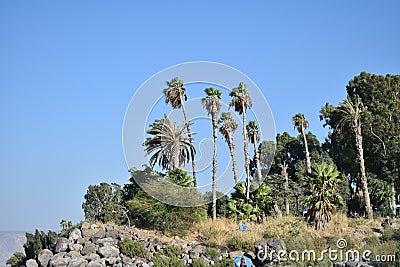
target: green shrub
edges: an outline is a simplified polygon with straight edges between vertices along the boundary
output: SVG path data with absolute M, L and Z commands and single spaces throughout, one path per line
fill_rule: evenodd
M 181 247 L 177 245 L 167 245 L 164 251 L 164 255 L 168 257 L 177 257 L 177 258 L 181 257 L 182 251 Z
M 125 238 L 123 242 L 121 243 L 120 247 L 122 254 L 132 258 L 136 256 L 143 257 L 147 255 L 149 253 L 143 243 L 136 241 L 130 240 L 132 239 Z
M 209 265 L 205 262 L 205 260 L 201 258 L 200 258 L 198 259 L 194 259 L 192 263 L 192 267 L 205 267 Z
M 21 252 L 16 252 L 7 260 L 6 264 L 9 265 L 11 265 L 11 267 L 16 267 L 25 265 L 24 264 L 25 258 L 25 254 Z
M 234 250 L 240 250 L 245 252 L 250 251 L 252 251 L 254 248 L 254 244 L 250 241 L 246 240 L 242 240 L 241 237 L 237 236 L 234 236 L 230 239 L 229 239 L 227 243 L 229 248 L 230 248 Z
M 220 256 L 221 254 L 219 250 L 215 248 L 211 247 L 207 247 L 206 250 L 206 255 L 213 259 Z
M 178 257 L 171 257 L 161 256 L 157 255 L 152 258 L 153 264 L 154 262 L 154 267 L 184 267 L 184 261 L 181 259 L 176 258 Z
M 229 264 L 229 266 L 234 266 L 233 261 L 232 259 L 224 258 L 220 260 L 216 262 L 215 261 L 214 267 L 226 267 L 227 264 Z

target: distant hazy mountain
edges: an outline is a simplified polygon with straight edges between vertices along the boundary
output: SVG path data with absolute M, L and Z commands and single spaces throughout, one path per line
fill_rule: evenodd
M 6 266 L 6 262 L 11 256 L 14 252 L 18 252 L 19 251 L 23 252 L 23 243 L 24 245 L 26 239 L 25 236 L 25 232 L 5 231 L 0 231 L 0 267 L 2 267 Z

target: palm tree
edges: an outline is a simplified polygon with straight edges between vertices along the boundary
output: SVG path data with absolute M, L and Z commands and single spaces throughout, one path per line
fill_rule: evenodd
M 188 162 L 193 158 L 196 152 L 194 147 L 189 137 L 189 134 L 195 134 L 192 132 L 187 132 L 187 122 L 181 126 L 177 126 L 177 124 L 170 119 L 171 118 L 164 113 L 164 118 L 156 120 L 150 125 L 150 129 L 145 132 L 150 135 L 143 144 L 145 146 L 146 154 L 151 155 L 150 162 L 152 168 L 157 162 L 161 168 L 165 170 L 170 170 L 178 168 Z
M 213 156 L 213 174 L 212 195 L 213 193 L 212 202 L 212 219 L 216 221 L 216 207 L 217 197 L 216 192 L 217 190 L 216 185 L 217 175 L 216 177 L 217 169 L 217 141 L 218 125 L 218 121 L 217 117 L 221 107 L 220 101 L 222 92 L 221 90 L 217 90 L 213 88 L 206 88 L 204 92 L 208 95 L 204 98 L 202 98 L 202 103 L 203 107 L 207 110 L 208 114 L 211 115 L 212 120 L 213 134 L 214 149 Z
M 249 152 L 247 136 L 248 136 L 246 128 L 246 114 L 247 108 L 252 106 L 252 101 L 250 96 L 247 90 L 247 85 L 240 81 L 238 88 L 233 88 L 230 94 L 231 100 L 229 104 L 229 108 L 233 106 L 236 112 L 243 116 L 243 131 L 244 153 L 245 157 L 246 179 L 246 197 L 249 198 L 250 188 L 250 173 L 249 164 L 250 166 Z
M 234 150 L 235 146 L 233 140 L 233 134 L 236 130 L 238 126 L 237 122 L 235 121 L 230 112 L 222 112 L 220 119 L 219 118 L 218 123 L 220 126 L 219 130 L 222 135 L 227 143 L 230 151 L 230 155 L 232 160 L 232 170 L 233 170 L 235 185 L 239 182 L 238 176 L 238 172 L 235 157 L 235 152 Z
M 193 147 L 193 141 L 191 132 L 190 128 L 190 124 L 188 120 L 186 111 L 184 103 L 187 99 L 187 95 L 185 93 L 186 89 L 183 86 L 183 81 L 176 77 L 169 82 L 166 82 L 168 87 L 163 90 L 165 97 L 165 104 L 171 103 L 173 109 L 177 109 L 182 108 L 183 115 L 186 123 L 189 140 Z M 196 154 L 192 154 L 191 163 L 192 161 L 192 170 L 194 182 L 193 182 L 195 187 L 197 186 L 196 171 L 194 156 Z
M 69 225 L 68 226 L 68 222 L 64 219 L 62 221 L 61 219 L 60 225 L 62 229 L 63 230 L 67 229 Z
M 257 144 L 260 139 L 260 135 L 258 126 L 256 122 L 254 121 L 250 121 L 246 128 L 250 142 L 253 143 L 254 149 L 254 160 L 256 167 L 257 178 L 254 180 L 258 180 L 256 181 L 260 182 L 262 181 L 262 177 L 260 164 L 259 159 L 259 151 L 257 147 Z
M 306 217 L 308 222 L 314 224 L 314 226 L 317 230 L 325 227 L 332 217 L 338 207 L 344 204 L 344 200 L 340 195 L 336 193 L 336 189 L 340 183 L 341 179 L 335 165 L 323 162 L 318 164 L 313 164 L 311 173 L 304 176 L 300 179 L 301 184 L 305 189 L 305 197 L 303 198 L 305 206 L 307 210 Z
M 307 139 L 305 133 L 305 128 L 306 130 L 309 126 L 309 122 L 306 119 L 304 114 L 300 113 L 299 113 L 294 116 L 293 117 L 292 119 L 295 129 L 297 128 L 298 131 L 301 135 L 302 133 L 305 149 L 306 165 L 307 169 L 307 173 L 311 173 L 311 161 L 309 152 L 308 147 Z
M 362 186 L 363 190 L 363 194 L 365 203 L 366 214 L 368 219 L 373 219 L 373 211 L 371 206 L 367 180 L 364 161 L 363 151 L 361 123 L 361 115 L 365 109 L 361 100 L 358 96 L 355 96 L 354 103 L 348 96 L 343 102 L 339 104 L 339 111 L 343 113 L 343 117 L 341 123 L 349 124 L 352 129 L 355 136 L 358 160 L 360 165 L 361 181 Z

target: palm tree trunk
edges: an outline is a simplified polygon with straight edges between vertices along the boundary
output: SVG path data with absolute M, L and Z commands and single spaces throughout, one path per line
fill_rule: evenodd
M 174 145 L 174 152 L 172 160 L 173 160 L 172 164 L 172 166 L 173 164 L 172 169 L 176 169 L 180 167 L 179 162 L 179 156 L 180 158 L 179 149 L 179 143 L 175 142 Z
M 304 129 L 303 125 L 301 128 L 301 129 L 304 142 L 305 150 L 306 163 L 307 169 L 307 173 L 311 174 L 311 161 L 309 151 L 308 149 L 308 145 Z
M 285 180 L 285 189 L 288 190 L 289 184 L 289 182 L 287 170 L 287 165 L 288 164 L 285 163 L 281 164 L 281 174 L 284 176 Z M 285 205 L 286 215 L 288 215 L 290 214 L 290 210 L 289 201 L 288 197 L 285 197 Z
M 217 190 L 217 140 L 217 134 L 218 128 L 217 115 L 218 114 L 214 113 L 212 114 L 213 132 L 214 149 L 213 154 L 213 173 L 212 196 L 213 200 L 212 205 L 212 220 L 215 221 L 217 216 L 216 208 L 217 196 L 216 194 Z
M 366 174 L 364 161 L 363 152 L 362 137 L 361 126 L 359 123 L 358 119 L 354 119 L 354 131 L 355 133 L 358 158 L 360 166 L 361 178 L 361 183 L 363 188 L 363 192 L 365 204 L 366 214 L 368 219 L 373 219 L 373 212 L 372 207 L 370 202 L 370 198 L 368 188 Z
M 247 200 L 249 198 L 250 188 L 250 172 L 249 167 L 250 163 L 249 156 L 248 142 L 247 138 L 246 119 L 246 107 L 244 103 L 242 104 L 243 114 L 243 131 L 244 151 L 245 160 L 246 176 L 246 196 Z
M 230 155 L 232 160 L 232 168 L 234 176 L 235 184 L 237 184 L 239 182 L 238 177 L 238 172 L 234 152 L 234 145 L 232 135 L 231 133 L 228 133 L 228 146 L 230 151 Z
M 191 143 L 193 144 L 193 140 L 191 134 L 189 123 L 187 116 L 187 115 L 184 104 L 182 94 L 180 97 L 182 110 L 183 112 L 184 118 L 186 123 L 188 123 L 187 126 L 188 136 Z M 194 187 L 198 186 L 197 185 L 196 172 L 195 162 L 194 158 L 195 156 L 194 153 L 191 157 L 192 166 L 193 180 Z
M 273 205 L 275 213 L 277 218 L 282 218 L 282 212 L 279 207 L 277 203 L 275 201 Z
M 259 159 L 259 153 L 257 147 L 257 141 L 255 136 L 254 135 L 253 140 L 254 147 L 255 159 L 257 175 L 258 182 L 260 182 L 261 183 L 263 179 L 262 180 L 262 176 L 261 169 Z

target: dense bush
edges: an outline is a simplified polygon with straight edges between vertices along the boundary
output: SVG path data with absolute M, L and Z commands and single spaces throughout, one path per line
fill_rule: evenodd
M 25 251 L 26 259 L 36 259 L 40 251 L 44 249 L 48 249 L 52 250 L 53 249 L 58 238 L 58 234 L 52 231 L 49 231 L 47 235 L 43 231 L 39 232 L 36 228 L 35 233 L 36 234 L 26 233 L 26 242 L 23 247 Z
M 21 252 L 15 252 L 6 262 L 7 265 L 11 265 L 11 267 L 14 267 L 23 266 L 25 261 L 25 254 Z
M 176 257 L 169 257 L 162 255 L 158 255 L 154 257 L 153 258 L 152 260 L 154 264 L 154 267 L 167 267 L 165 266 L 174 267 L 184 267 L 185 265 L 183 260 Z
M 243 240 L 241 237 L 237 236 L 233 236 L 232 238 L 228 240 L 228 247 L 234 250 L 245 251 L 243 252 L 252 251 L 254 248 L 254 243 L 251 242 L 247 240 Z
M 142 242 L 140 242 L 134 241 L 128 238 L 125 238 L 123 242 L 120 245 L 121 253 L 127 256 L 132 258 L 136 256 L 143 257 L 147 255 L 149 253 L 148 252 L 146 248 Z

